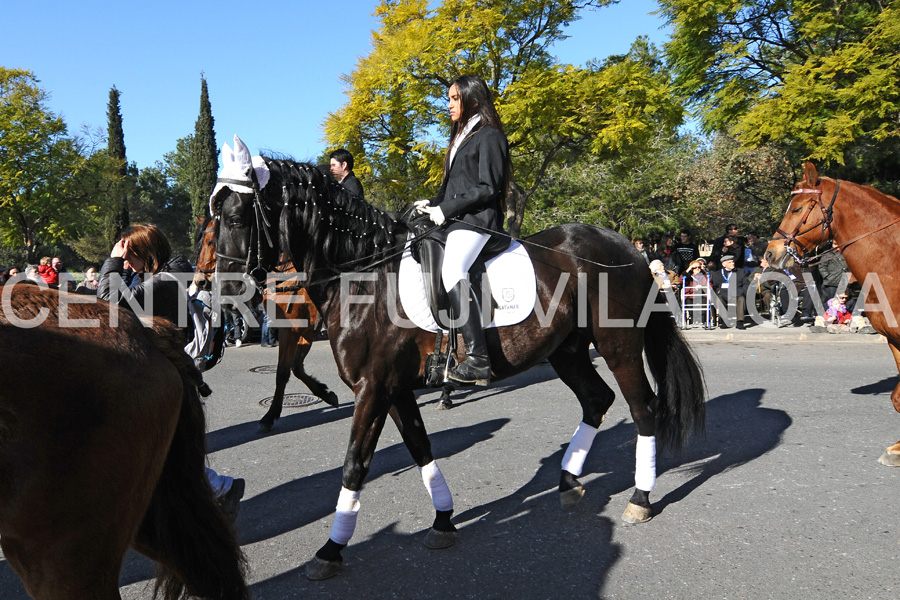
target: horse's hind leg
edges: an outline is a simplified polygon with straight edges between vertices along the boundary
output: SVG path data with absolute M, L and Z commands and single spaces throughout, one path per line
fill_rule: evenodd
M 648 522 L 653 516 L 653 511 L 649 496 L 655 484 L 656 476 L 656 420 L 651 408 L 655 400 L 655 395 L 645 372 L 642 352 L 638 349 L 629 352 L 627 342 L 617 344 L 609 344 L 606 348 L 615 348 L 615 352 L 601 353 L 613 374 L 628 405 L 638 433 L 636 446 L 635 465 L 635 491 L 623 515 L 623 520 L 630 523 Z
M 269 433 L 276 422 L 282 414 L 284 393 L 291 374 L 291 364 L 297 343 L 300 338 L 299 330 L 286 328 L 280 328 L 278 332 L 279 344 L 276 371 L 276 383 L 275 392 L 269 409 L 259 422 L 257 433 L 262 434 Z
M 612 404 L 615 396 L 614 392 L 598 374 L 591 360 L 587 341 L 581 338 L 574 340 L 575 346 L 564 346 L 554 352 L 549 358 L 550 363 L 561 379 L 576 395 L 583 412 L 582 419 L 563 457 L 559 490 L 561 506 L 565 509 L 575 508 L 584 494 L 584 489 L 577 478 L 581 475 L 584 462 L 605 415 Z
M 306 357 L 311 349 L 313 340 L 320 328 L 310 326 L 301 333 L 297 347 L 294 356 L 292 367 L 293 374 L 307 386 L 313 394 L 330 406 L 335 407 L 339 405 L 338 396 L 323 383 L 313 376 L 306 373 L 304 367 L 304 362 Z

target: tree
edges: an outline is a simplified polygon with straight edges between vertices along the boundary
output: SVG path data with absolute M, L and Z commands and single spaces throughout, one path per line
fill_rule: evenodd
M 197 218 L 202 218 L 209 215 L 209 197 L 216 184 L 218 169 L 218 155 L 215 138 L 214 123 L 208 93 L 207 83 L 205 77 L 201 76 L 201 86 L 200 109 L 191 143 L 189 159 L 190 181 L 191 223 L 195 224 Z
M 859 180 L 899 187 L 897 142 L 900 137 L 900 47 L 900 12 L 895 1 L 851 0 L 708 0 L 660 0 L 661 9 L 675 28 L 668 52 L 678 91 L 690 99 L 706 131 L 728 131 L 747 145 L 773 143 L 785 146 L 794 161 L 807 158 L 830 164 L 837 172 Z
M 558 64 L 549 52 L 553 44 L 564 37 L 564 27 L 578 18 L 579 10 L 610 5 L 614 0 L 544 2 L 540 0 L 515 0 L 499 3 L 482 0 L 446 0 L 435 7 L 426 0 L 383 0 L 376 11 L 382 25 L 373 35 L 373 50 L 346 79 L 348 102 L 325 120 L 326 141 L 331 145 L 348 147 L 357 157 L 358 171 L 367 186 L 367 195 L 392 208 L 433 194 L 441 180 L 443 155 L 449 123 L 446 116 L 447 88 L 456 76 L 471 72 L 483 77 L 493 92 L 510 141 L 515 183 L 508 219 L 511 234 L 519 234 L 527 203 L 549 167 L 560 160 L 586 153 L 598 154 L 632 152 L 652 139 L 659 124 L 671 129 L 681 123 L 682 109 L 669 92 L 667 73 L 647 42 L 637 43 L 631 53 L 582 68 Z
M 52 244 L 79 237 L 85 223 L 85 214 L 104 210 L 105 196 L 97 194 L 98 176 L 106 166 L 103 159 L 92 160 L 85 156 L 81 140 L 68 136 L 65 122 L 46 108 L 47 94 L 38 84 L 33 72 L 0 67 L 0 239 L 5 246 L 25 246 L 28 262 L 34 262 L 37 249 L 42 243 Z
M 114 85 L 110 90 L 107 112 L 108 123 L 107 127 L 108 155 L 114 162 L 119 180 L 119 184 L 113 187 L 112 193 L 113 205 L 113 213 L 107 216 L 106 235 L 107 245 L 112 246 L 119 238 L 123 230 L 130 224 L 129 203 L 129 197 L 133 189 L 133 178 L 128 177 L 128 167 L 121 112 L 120 107 L 120 93 Z

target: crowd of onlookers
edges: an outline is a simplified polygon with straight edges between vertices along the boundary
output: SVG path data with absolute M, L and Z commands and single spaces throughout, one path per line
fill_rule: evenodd
M 851 275 L 841 252 L 827 252 L 827 248 L 807 266 L 776 269 L 767 263 L 765 253 L 768 244 L 753 231 L 742 237 L 738 225 L 728 224 L 723 235 L 702 247 L 693 240 L 690 230 L 682 230 L 676 237 L 664 235 L 655 244 L 639 237 L 632 240 L 637 251 L 647 263 L 660 289 L 667 293 L 668 302 L 676 302 L 682 326 L 731 327 L 741 329 L 765 319 L 780 326 L 809 324 L 814 331 L 875 333 L 866 318 L 853 312 L 860 286 Z M 750 303 L 752 307 L 754 319 L 746 320 Z
M 58 257 L 45 256 L 36 265 L 28 265 L 24 270 L 24 279 L 35 283 L 44 284 L 52 288 L 83 294 L 96 295 L 98 280 L 98 272 L 96 267 L 90 265 L 84 272 L 80 282 L 70 273 L 64 269 L 62 260 Z M 18 267 L 14 266 L 0 270 L 0 285 L 4 285 L 10 280 L 23 273 Z

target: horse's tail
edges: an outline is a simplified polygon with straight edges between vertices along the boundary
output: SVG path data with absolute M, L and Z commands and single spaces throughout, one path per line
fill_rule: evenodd
M 250 597 L 246 582 L 246 562 L 233 530 L 217 503 L 205 472 L 205 416 L 197 388 L 202 376 L 177 340 L 170 342 L 164 339 L 170 334 L 155 328 L 149 336 L 178 369 L 183 381 L 182 403 L 176 428 L 163 469 L 138 535 L 139 551 L 149 550 L 148 555 L 160 564 L 154 595 L 162 591 L 165 600 L 175 600 L 182 597 L 185 589 L 190 595 L 213 599 L 243 600 Z
M 651 314 L 644 333 L 646 357 L 650 370 L 657 384 L 656 435 L 660 446 L 681 450 L 693 433 L 701 433 L 705 428 L 705 405 L 706 389 L 702 370 L 691 349 L 678 329 L 675 321 L 669 313 L 656 311 Z

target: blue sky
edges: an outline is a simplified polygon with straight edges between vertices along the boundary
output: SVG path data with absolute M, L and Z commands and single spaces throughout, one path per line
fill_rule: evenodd
M 49 109 L 64 117 L 71 133 L 78 133 L 83 125 L 106 130 L 109 89 L 114 85 L 119 89 L 127 156 L 141 168 L 151 166 L 174 148 L 178 139 L 192 133 L 199 109 L 200 75 L 203 71 L 208 83 L 218 146 L 238 134 L 253 151 L 274 150 L 301 159 L 315 159 L 324 149 L 321 125 L 329 112 L 337 110 L 346 101 L 340 75 L 351 73 L 359 58 L 369 53 L 371 33 L 377 26 L 374 0 L 319 2 L 272 0 L 255 4 L 230 1 L 162 0 L 141 3 L 118 0 L 8 2 L 3 11 L 5 26 L 0 39 L 0 66 L 32 70 L 50 95 Z M 656 0 L 621 0 L 620 4 L 587 13 L 566 31 L 571 37 L 554 48 L 561 62 L 581 65 L 589 60 L 626 52 L 636 37 L 644 34 L 660 46 L 670 34 L 661 19 L 648 13 L 657 9 Z

